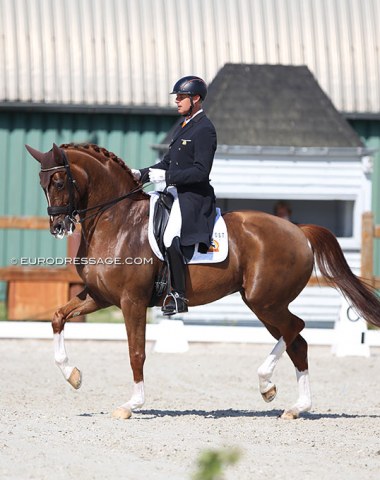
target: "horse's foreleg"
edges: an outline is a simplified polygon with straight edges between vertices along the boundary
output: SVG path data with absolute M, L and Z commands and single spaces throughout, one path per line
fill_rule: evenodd
M 275 346 L 270 354 L 259 368 L 257 372 L 259 377 L 259 386 L 260 392 L 263 398 L 266 402 L 270 402 L 276 397 L 277 391 L 275 384 L 271 383 L 271 378 L 273 374 L 275 368 L 278 362 L 286 349 L 286 345 L 282 337 L 281 337 Z
M 146 307 L 133 304 L 128 304 L 122 307 L 127 331 L 129 350 L 130 362 L 133 374 L 134 384 L 132 396 L 128 401 L 116 409 L 113 413 L 113 417 L 118 418 L 126 419 L 130 418 L 132 411 L 142 407 L 145 401 L 144 390 L 144 383 L 143 368 L 145 360 L 145 340 L 146 318 Z
M 83 291 L 73 298 L 64 306 L 58 309 L 53 316 L 52 324 L 54 339 L 54 354 L 55 362 L 61 371 L 65 379 L 76 389 L 80 388 L 82 380 L 81 371 L 69 364 L 64 341 L 64 326 L 66 321 L 76 316 L 91 313 L 101 308 L 89 294 L 85 288 Z

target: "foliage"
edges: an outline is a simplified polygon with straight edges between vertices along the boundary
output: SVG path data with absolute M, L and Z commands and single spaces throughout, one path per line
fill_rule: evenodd
M 5 302 L 0 302 L 0 321 L 5 320 L 7 320 L 7 315 Z
M 241 453 L 237 448 L 230 448 L 232 449 L 220 450 L 206 450 L 200 453 L 197 463 L 198 463 L 198 471 L 193 475 L 193 480 L 223 480 L 223 471 L 225 467 L 235 464 L 240 459 Z
M 104 309 L 100 310 L 90 314 L 86 315 L 86 322 L 93 323 L 124 323 L 124 321 L 121 310 L 114 306 Z
M 124 323 L 124 318 L 121 310 L 117 306 L 113 306 L 105 309 L 100 310 L 90 314 L 86 315 L 86 322 L 91 323 Z M 147 316 L 147 323 L 152 323 L 152 309 L 148 309 Z

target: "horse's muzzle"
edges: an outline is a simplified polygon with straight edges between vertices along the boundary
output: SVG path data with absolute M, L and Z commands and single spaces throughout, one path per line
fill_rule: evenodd
M 75 224 L 73 220 L 67 214 L 64 218 L 54 219 L 51 223 L 50 230 L 51 234 L 55 236 L 55 238 L 60 239 L 64 238 L 66 236 L 71 236 L 75 229 Z

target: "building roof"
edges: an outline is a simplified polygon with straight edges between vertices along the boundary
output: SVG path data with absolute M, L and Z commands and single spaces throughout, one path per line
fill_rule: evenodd
M 174 111 L 173 99 L 168 94 L 177 79 L 188 74 L 199 75 L 209 83 L 225 63 L 307 65 L 339 111 L 357 115 L 380 116 L 380 2 L 376 0 L 337 0 L 331 1 L 309 0 L 143 0 L 0 0 L 0 106 L 34 105 L 57 107 L 61 106 L 107 107 L 138 109 L 157 109 Z
M 306 66 L 226 64 L 218 73 L 209 88 L 209 93 L 204 105 L 208 115 L 215 125 L 218 135 L 218 144 L 227 145 L 292 146 L 297 147 L 359 147 L 364 146 L 357 134 L 339 112 L 338 112 Z

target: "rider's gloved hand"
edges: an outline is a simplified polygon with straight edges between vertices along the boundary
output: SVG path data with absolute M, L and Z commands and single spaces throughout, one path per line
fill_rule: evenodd
M 159 183 L 165 181 L 165 177 L 166 171 L 162 169 L 149 168 L 149 180 L 154 183 Z
M 136 180 L 140 180 L 141 178 L 141 174 L 140 170 L 136 169 L 131 169 L 132 174 L 133 176 Z

